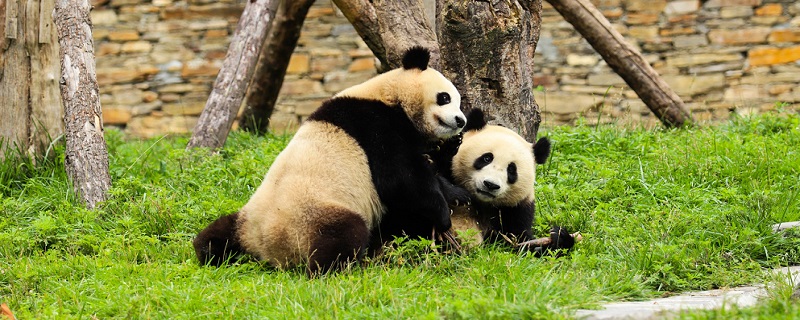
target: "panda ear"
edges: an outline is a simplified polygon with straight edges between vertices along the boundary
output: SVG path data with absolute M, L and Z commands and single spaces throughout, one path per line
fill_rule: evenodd
M 430 57 L 430 52 L 426 49 L 420 46 L 414 46 L 406 51 L 403 57 L 402 62 L 403 68 L 407 70 L 414 69 L 418 69 L 422 71 L 426 70 L 427 68 Z
M 543 137 L 536 142 L 533 147 L 533 151 L 535 162 L 538 164 L 544 164 L 549 156 L 551 151 L 551 143 L 549 139 L 545 137 Z
M 467 111 L 467 119 L 466 124 L 462 131 L 479 130 L 483 129 L 487 124 L 484 112 L 480 109 L 475 108 Z

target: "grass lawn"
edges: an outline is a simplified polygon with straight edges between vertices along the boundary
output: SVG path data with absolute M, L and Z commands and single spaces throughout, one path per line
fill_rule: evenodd
M 19 319 L 48 318 L 215 318 L 301 319 L 322 318 L 569 318 L 575 309 L 598 307 L 603 301 L 634 300 L 665 296 L 684 291 L 712 289 L 774 280 L 764 269 L 800 263 L 800 230 L 773 235 L 770 226 L 775 222 L 800 220 L 800 116 L 764 116 L 734 120 L 723 125 L 679 130 L 652 130 L 611 127 L 559 127 L 540 130 L 554 141 L 553 155 L 538 171 L 536 234 L 544 235 L 551 223 L 581 231 L 585 239 L 567 257 L 539 259 L 487 246 L 461 257 L 430 252 L 425 241 L 410 241 L 384 257 L 339 273 L 308 280 L 302 270 L 278 271 L 251 261 L 220 268 L 198 267 L 190 242 L 195 234 L 216 217 L 238 210 L 259 184 L 272 161 L 290 138 L 283 136 L 258 137 L 233 132 L 220 154 L 184 151 L 188 137 L 169 137 L 144 141 L 128 141 L 118 132 L 107 132 L 113 186 L 110 199 L 95 211 L 85 210 L 72 193 L 63 169 L 63 146 L 55 146 L 55 159 L 38 163 L 6 161 L 0 164 L 0 302 L 7 303 Z M 687 313 L 686 318 L 800 318 L 800 303 L 790 301 L 791 285 L 778 280 L 773 294 L 754 309 Z

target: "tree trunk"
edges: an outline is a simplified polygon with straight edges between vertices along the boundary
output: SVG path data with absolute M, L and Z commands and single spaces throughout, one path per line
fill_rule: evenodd
M 693 119 L 680 98 L 645 60 L 638 51 L 625 41 L 621 34 L 613 28 L 608 20 L 587 0 L 547 0 L 589 43 L 603 58 L 612 69 L 623 78 L 626 83 L 637 93 L 640 98 L 662 122 L 667 127 L 679 127 L 693 123 Z
M 5 155 L 5 149 L 14 145 L 33 159 L 38 155 L 42 155 L 52 138 L 60 136 L 64 130 L 63 118 L 64 114 L 59 93 L 58 80 L 60 73 L 58 43 L 52 19 L 54 0 L 0 0 L 0 115 L 0 141 L 0 159 Z
M 435 31 L 435 26 L 430 25 L 424 14 L 425 10 L 422 0 L 373 0 L 378 21 L 378 26 L 384 45 L 389 66 L 387 70 L 400 67 L 402 57 L 406 50 L 415 45 L 419 45 L 430 50 L 430 60 L 428 65 L 436 70 L 440 69 L 440 60 L 439 45 Z
M 294 0 L 283 2 L 278 9 L 275 19 L 259 56 L 257 66 L 246 99 L 245 108 L 238 123 L 243 130 L 259 134 L 265 134 L 268 130 L 269 120 L 274 108 L 292 54 L 296 47 L 305 18 L 314 0 Z
M 406 50 L 412 46 L 419 45 L 429 49 L 431 53 L 430 66 L 439 70 L 440 59 L 439 47 L 434 28 L 425 17 L 423 0 L 333 0 L 351 23 L 370 49 L 380 62 L 379 72 L 387 71 L 401 66 L 401 59 Z
M 206 105 L 198 120 L 187 148 L 206 147 L 213 150 L 223 146 L 247 91 L 247 87 L 252 77 L 260 52 L 271 26 L 279 0 L 248 0 L 233 36 L 222 67 L 217 77 Z
M 65 109 L 66 139 L 66 150 L 65 165 L 67 173 L 71 180 L 75 191 L 91 210 L 100 202 L 106 199 L 106 194 L 111 184 L 108 168 L 108 155 L 103 133 L 102 115 L 98 85 L 96 76 L 90 15 L 90 4 L 88 0 L 56 0 L 53 16 L 58 33 L 61 58 L 60 62 L 61 68 L 60 89 Z
M 437 5 L 437 25 L 441 50 L 443 74 L 451 80 L 462 94 L 462 109 L 481 108 L 496 118 L 494 121 L 516 129 L 526 140 L 534 142 L 541 119 L 540 111 L 532 95 L 533 56 L 539 36 L 539 28 L 541 20 L 541 0 L 513 0 L 490 2 L 447 0 L 438 0 Z

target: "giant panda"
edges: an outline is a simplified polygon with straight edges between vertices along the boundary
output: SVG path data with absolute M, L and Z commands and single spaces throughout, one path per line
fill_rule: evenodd
M 455 231 L 478 230 L 471 239 L 467 239 L 473 246 L 482 242 L 496 243 L 540 254 L 558 249 L 570 249 L 581 235 L 571 234 L 565 229 L 557 226 L 552 228 L 548 239 L 534 239 L 531 228 L 534 220 L 534 188 L 536 169 L 536 164 L 545 163 L 550 154 L 551 146 L 548 138 L 541 138 L 534 145 L 528 142 L 513 130 L 497 125 L 488 125 L 483 110 L 473 109 L 469 113 L 462 137 L 458 137 L 448 140 L 439 152 L 432 155 L 432 159 L 441 174 L 458 186 L 465 188 L 473 198 L 468 206 L 455 207 L 451 220 Z M 463 232 L 460 239 L 465 241 Z
M 367 247 L 371 231 L 377 227 L 386 211 L 399 214 L 410 221 L 424 221 L 444 233 L 450 229 L 449 209 L 438 182 L 436 173 L 423 155 L 437 141 L 457 135 L 465 125 L 466 118 L 460 109 L 461 97 L 454 85 L 439 72 L 428 67 L 430 52 L 420 47 L 413 47 L 404 54 L 401 67 L 379 75 L 363 83 L 344 90 L 322 104 L 300 127 L 285 149 L 278 155 L 260 185 L 247 203 L 237 212 L 217 219 L 198 234 L 193 243 L 200 264 L 219 265 L 232 257 L 245 253 L 279 268 L 287 268 L 305 264 L 310 276 L 336 269 L 358 257 Z

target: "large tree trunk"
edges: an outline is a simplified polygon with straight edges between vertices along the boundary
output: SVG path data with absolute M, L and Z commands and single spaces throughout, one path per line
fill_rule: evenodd
M 401 66 L 401 58 L 405 51 L 412 46 L 419 45 L 429 49 L 431 53 L 430 66 L 439 70 L 440 60 L 439 47 L 434 28 L 424 16 L 425 8 L 422 0 L 334 0 L 334 2 L 348 19 L 373 53 L 381 63 L 379 72 L 387 71 Z
M 5 155 L 5 148 L 15 146 L 32 158 L 43 153 L 49 142 L 63 133 L 64 129 L 63 117 L 64 113 L 59 94 L 58 80 L 60 73 L 58 44 L 52 18 L 54 0 L 0 0 L 0 116 L 0 159 Z
M 637 93 L 640 98 L 659 119 L 668 127 L 679 127 L 693 122 L 692 117 L 679 97 L 646 61 L 638 51 L 625 41 L 623 37 L 597 9 L 587 0 L 547 0 L 589 43 L 603 58 L 612 69 L 623 78 L 626 83 Z
M 217 77 L 206 105 L 198 120 L 187 148 L 204 147 L 215 149 L 223 146 L 247 91 L 247 87 L 252 77 L 260 52 L 271 26 L 279 0 L 248 0 L 233 36 L 222 67 Z
M 495 121 L 516 129 L 527 141 L 535 141 L 536 135 L 541 119 L 539 108 L 534 100 L 532 92 L 533 58 L 539 35 L 539 28 L 541 20 L 541 0 L 516 0 L 488 2 L 474 1 L 441 0 L 437 1 L 437 23 L 441 53 L 443 58 L 442 67 L 444 75 L 452 80 L 462 94 L 462 109 L 478 108 L 486 110 L 495 117 Z
M 90 16 L 90 4 L 88 0 L 56 0 L 53 14 L 58 34 L 61 58 L 61 96 L 65 106 L 66 146 L 65 168 L 76 192 L 90 209 L 94 208 L 98 203 L 106 199 L 106 194 L 111 184 L 108 168 L 108 155 L 103 133 L 102 115 L 98 85 L 96 76 Z
M 247 95 L 243 113 L 239 121 L 240 127 L 244 130 L 262 135 L 268 131 L 269 120 L 274 108 L 292 54 L 297 44 L 305 18 L 314 0 L 292 0 L 283 2 L 278 9 L 275 19 L 259 56 L 257 66 Z

